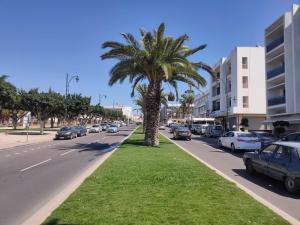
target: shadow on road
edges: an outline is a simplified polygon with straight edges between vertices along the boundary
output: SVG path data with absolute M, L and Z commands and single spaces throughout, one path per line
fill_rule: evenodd
M 278 181 L 262 174 L 257 173 L 253 175 L 247 174 L 245 169 L 233 169 L 233 170 L 237 175 L 235 176 L 240 176 L 255 184 L 260 186 L 270 191 L 280 195 L 283 196 L 296 199 L 300 199 L 300 194 L 291 194 L 286 191 L 284 187 L 283 182 Z

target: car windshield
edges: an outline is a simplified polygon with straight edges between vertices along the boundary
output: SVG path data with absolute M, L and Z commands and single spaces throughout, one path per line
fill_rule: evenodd
M 246 133 L 238 133 L 237 136 L 240 137 L 251 137 L 251 138 L 256 136 L 254 134 L 245 132 Z
M 68 131 L 72 129 L 68 127 L 64 127 L 59 130 L 61 131 Z
M 178 130 L 181 131 L 188 131 L 190 130 L 186 127 L 179 127 Z
M 269 133 L 257 133 L 255 134 L 259 137 L 263 137 L 272 138 L 275 136 L 273 134 Z
M 116 125 L 112 125 L 109 127 L 118 127 Z
M 106 126 L 106 124 L 101 124 L 101 126 Z

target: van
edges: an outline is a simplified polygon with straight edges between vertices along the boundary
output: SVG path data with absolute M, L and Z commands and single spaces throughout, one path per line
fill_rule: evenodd
M 223 132 L 223 126 L 221 125 L 214 125 L 212 126 L 210 125 L 206 127 L 205 134 L 206 137 L 221 137 Z

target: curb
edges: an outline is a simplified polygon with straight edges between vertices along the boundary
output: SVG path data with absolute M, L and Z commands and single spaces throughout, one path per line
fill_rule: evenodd
M 244 191 L 256 200 L 264 205 L 280 216 L 282 217 L 290 223 L 294 225 L 300 225 L 300 221 L 288 214 L 271 203 L 258 195 L 243 185 L 234 180 L 213 166 L 192 153 L 172 140 L 164 134 L 160 132 L 160 134 L 166 138 L 178 147 L 191 156 L 199 161 L 212 170 L 216 172 L 216 173 L 224 178 L 230 182 L 234 183 L 237 187 Z
M 96 161 L 90 168 L 83 172 L 83 173 L 70 183 L 61 191 L 58 194 L 45 204 L 37 211 L 31 216 L 24 221 L 21 225 L 38 225 L 42 223 L 50 216 L 53 211 L 57 208 L 76 190 L 85 180 L 88 177 L 104 162 L 118 149 L 120 145 L 134 133 L 139 126 L 132 131 L 115 146 L 112 150 L 108 151 L 105 155 Z

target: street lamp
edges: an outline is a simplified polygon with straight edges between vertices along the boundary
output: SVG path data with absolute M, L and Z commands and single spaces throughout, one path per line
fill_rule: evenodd
M 107 95 L 105 95 L 101 94 L 103 95 L 99 94 L 99 105 L 101 105 L 101 100 L 104 96 L 105 100 L 107 97 Z
M 67 72 L 66 77 L 66 83 L 65 98 L 65 104 L 66 104 L 67 97 L 69 93 L 70 82 L 71 82 L 74 78 L 77 83 L 79 80 L 79 76 L 77 75 L 70 76 Z M 65 121 L 66 121 L 67 115 L 67 105 L 65 105 Z

